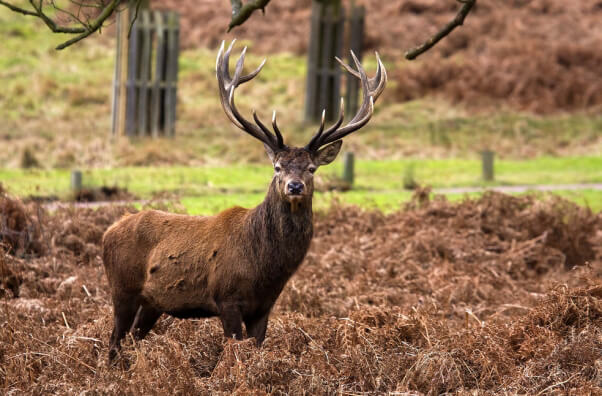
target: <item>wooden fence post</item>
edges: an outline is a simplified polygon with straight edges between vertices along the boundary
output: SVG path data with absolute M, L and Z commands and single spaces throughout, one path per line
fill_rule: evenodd
M 82 181 L 82 172 L 79 170 L 72 170 L 71 175 L 71 189 L 75 194 L 79 193 L 82 189 L 83 182 Z
M 483 180 L 488 181 L 494 181 L 494 151 L 486 150 L 481 153 L 482 161 L 482 174 Z
M 121 136 L 125 134 L 126 100 L 126 89 L 128 58 L 128 46 L 127 33 L 129 17 L 129 9 L 125 8 L 117 17 L 118 18 L 117 29 L 117 52 L 114 79 L 114 85 L 112 105 L 112 127 L 113 135 L 117 135 Z
M 343 172 L 342 179 L 351 187 L 354 181 L 354 152 L 345 152 L 344 157 Z
M 139 20 L 135 21 L 130 33 L 129 27 L 134 16 L 134 12 L 130 12 L 130 17 L 128 21 L 127 32 L 129 32 L 128 45 L 128 57 L 126 92 L 126 118 L 125 123 L 126 127 L 125 131 L 127 136 L 132 137 L 137 134 L 136 121 L 137 93 L 137 75 L 141 58 L 139 55 L 139 45 L 140 37 Z

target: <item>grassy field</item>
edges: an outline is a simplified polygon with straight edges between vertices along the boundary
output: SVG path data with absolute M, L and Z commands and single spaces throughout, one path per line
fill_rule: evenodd
M 326 211 L 333 205 L 356 205 L 364 209 L 371 210 L 376 209 L 388 214 L 398 210 L 411 200 L 412 191 L 402 191 L 372 192 L 368 193 L 355 191 L 343 192 L 316 193 L 314 207 L 315 211 Z M 174 211 L 183 210 L 190 214 L 197 215 L 211 215 L 233 206 L 240 206 L 250 208 L 262 202 L 264 193 L 236 193 L 224 195 L 210 195 L 199 197 L 184 197 L 172 207 Z M 571 191 L 560 191 L 549 193 L 530 192 L 545 200 L 550 199 L 555 196 L 559 196 L 574 202 L 579 205 L 590 208 L 594 213 L 602 212 L 602 192 L 593 190 Z M 450 201 L 461 201 L 467 198 L 479 198 L 483 193 L 472 193 L 460 194 L 454 193 L 452 194 L 442 194 Z M 432 193 L 431 198 L 436 194 Z
M 372 160 L 357 160 L 354 189 L 361 191 L 397 190 L 404 189 L 404 179 L 413 179 L 418 185 L 427 185 L 436 188 L 446 187 L 553 184 L 602 183 L 602 157 L 543 157 L 532 160 L 523 161 L 511 160 L 497 160 L 495 166 L 496 182 L 484 183 L 481 179 L 480 160 L 443 159 Z M 105 169 L 90 169 L 83 172 L 84 185 L 88 187 L 115 186 L 127 189 L 142 198 L 149 198 L 158 193 L 168 192 L 186 196 L 204 195 L 217 193 L 264 192 L 272 174 L 270 165 L 241 165 L 189 167 L 136 167 Z M 69 193 L 70 171 L 54 169 L 45 170 L 0 169 L 0 179 L 11 193 L 21 196 L 32 195 L 53 195 L 64 196 Z M 317 174 L 317 187 L 327 185 L 342 173 L 342 161 L 340 157 L 334 164 L 323 168 Z
M 356 165 L 356 179 L 353 191 L 317 193 L 316 204 L 318 208 L 327 207 L 334 200 L 388 211 L 397 208 L 411 197 L 411 192 L 404 189 L 404 183 L 413 179 L 417 184 L 436 188 L 471 186 L 534 185 L 593 183 L 602 183 L 602 157 L 542 157 L 529 161 L 501 160 L 496 162 L 496 182 L 486 184 L 480 180 L 480 162 L 476 160 L 442 159 L 436 160 L 359 160 Z M 83 172 L 84 186 L 91 188 L 105 186 L 117 186 L 125 189 L 142 199 L 161 197 L 166 193 L 180 197 L 183 205 L 192 213 L 212 213 L 233 205 L 254 206 L 262 200 L 272 173 L 271 166 L 250 164 L 244 165 L 188 167 L 138 167 L 107 169 L 90 169 Z M 66 170 L 38 170 L 4 169 L 0 171 L 0 179 L 10 193 L 20 196 L 56 196 L 68 199 L 70 192 L 70 172 Z M 595 210 L 602 209 L 602 191 L 587 190 L 577 192 L 561 191 L 557 192 Z M 317 173 L 316 185 L 318 190 L 327 190 L 329 185 L 335 184 L 341 172 L 342 164 L 340 159 L 332 165 L 322 169 Z M 465 194 L 448 194 L 449 199 L 461 199 Z

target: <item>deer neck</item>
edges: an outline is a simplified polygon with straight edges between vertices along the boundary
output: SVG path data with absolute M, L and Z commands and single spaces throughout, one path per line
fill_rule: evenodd
M 285 199 L 281 195 L 278 191 L 275 181 L 272 182 L 264 201 L 251 212 L 249 217 L 248 228 L 253 246 L 251 247 L 258 265 L 269 267 L 264 270 L 276 277 L 282 276 L 285 281 L 296 270 L 305 256 L 310 244 L 313 232 L 312 196 L 306 197 L 294 207 Z
M 279 193 L 275 180 L 273 180 L 264 201 L 256 209 L 256 213 L 262 217 L 260 222 L 265 232 L 269 234 L 270 239 L 289 241 L 311 239 L 313 227 L 312 196 L 306 196 L 300 201 L 293 205 Z

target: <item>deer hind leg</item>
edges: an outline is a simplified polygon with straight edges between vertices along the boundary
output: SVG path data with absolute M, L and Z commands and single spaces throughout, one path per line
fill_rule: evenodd
M 113 361 L 119 352 L 121 345 L 121 341 L 129 330 L 133 323 L 139 306 L 137 302 L 138 299 L 134 296 L 129 296 L 125 298 L 114 299 L 114 327 L 110 338 L 109 353 L 109 362 Z
M 225 338 L 231 338 L 233 337 L 238 340 L 242 340 L 243 336 L 242 331 L 242 315 L 239 307 L 235 304 L 225 304 L 220 307 L 220 314 L 219 316 L 223 326 L 224 334 Z
M 245 320 L 245 324 L 247 332 L 247 335 L 249 338 L 254 337 L 257 343 L 257 346 L 261 346 L 265 338 L 266 331 L 270 312 L 268 311 L 265 315 L 255 318 Z

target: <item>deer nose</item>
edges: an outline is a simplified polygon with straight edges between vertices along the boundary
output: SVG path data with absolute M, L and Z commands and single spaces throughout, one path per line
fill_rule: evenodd
M 304 187 L 303 183 L 296 181 L 290 181 L 287 186 L 288 192 L 293 195 L 298 195 L 302 193 L 304 188 Z

